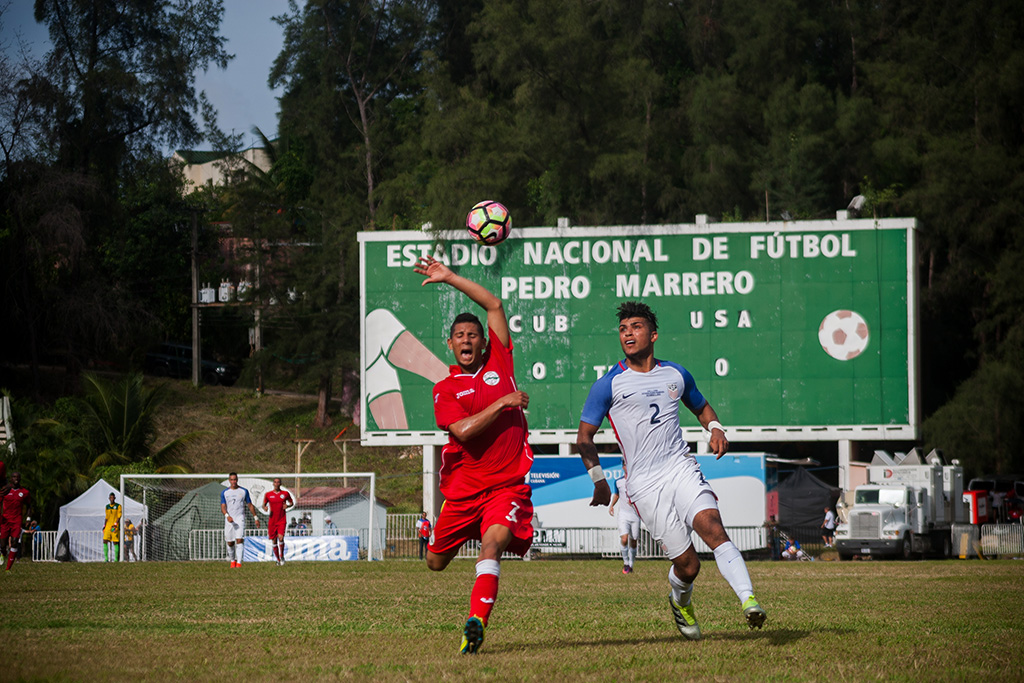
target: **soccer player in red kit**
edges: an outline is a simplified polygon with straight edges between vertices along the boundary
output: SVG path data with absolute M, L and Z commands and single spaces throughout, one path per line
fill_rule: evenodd
M 278 566 L 283 566 L 285 554 L 284 543 L 287 519 L 285 512 L 295 504 L 289 492 L 281 489 L 281 479 L 276 477 L 273 481 L 273 490 L 264 495 L 263 511 L 267 510 L 269 505 L 270 514 L 268 522 L 268 534 Z
M 24 518 L 28 511 L 30 496 L 29 491 L 21 486 L 19 472 L 15 471 L 10 474 L 10 483 L 1 490 L 2 496 L 2 514 L 0 514 L 0 548 L 8 547 L 8 555 L 5 568 L 9 572 L 19 552 Z
M 436 424 L 450 435 L 441 453 L 440 488 L 445 500 L 434 527 L 434 541 L 428 546 L 427 565 L 433 571 L 444 570 L 466 541 L 481 540 L 471 602 L 460 651 L 464 654 L 476 654 L 484 639 L 484 631 L 497 596 L 501 554 L 507 550 L 522 556 L 529 551 L 533 534 L 531 490 L 525 480 L 533 461 L 524 411 L 530 402 L 527 394 L 516 387 L 508 322 L 501 300 L 479 284 L 458 275 L 430 256 L 421 257 L 413 271 L 426 276 L 424 283 L 449 284 L 486 310 L 488 334 L 475 315 L 461 312 L 451 325 L 448 345 L 457 359 L 448 377 L 435 384 L 433 393 Z

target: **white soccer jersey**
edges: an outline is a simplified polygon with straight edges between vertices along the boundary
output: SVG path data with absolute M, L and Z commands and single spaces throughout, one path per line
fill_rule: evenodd
M 234 489 L 228 488 L 222 491 L 221 498 L 221 503 L 225 505 L 227 514 L 237 522 L 244 523 L 245 517 L 245 512 L 247 505 L 251 503 L 249 492 L 245 487 L 239 487 Z
M 623 466 L 628 484 L 629 498 L 635 499 L 658 485 L 669 473 L 682 468 L 699 470 L 696 460 L 689 456 L 689 447 L 681 432 L 678 409 L 680 401 L 692 411 L 700 411 L 708 403 L 699 391 L 691 374 L 684 368 L 674 363 L 658 360 L 650 372 L 642 373 L 629 369 L 622 360 L 592 386 L 582 412 L 581 421 L 599 427 L 607 415 L 623 453 Z

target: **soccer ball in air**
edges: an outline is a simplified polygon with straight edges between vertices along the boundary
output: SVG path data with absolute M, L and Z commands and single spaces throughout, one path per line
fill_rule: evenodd
M 849 310 L 836 310 L 825 316 L 821 322 L 818 335 L 819 342 L 826 353 L 833 358 L 842 361 L 850 360 L 857 357 L 867 348 L 869 340 L 869 333 L 866 321 L 860 314 Z
M 511 217 L 505 206 L 498 202 L 490 200 L 478 202 L 467 215 L 466 223 L 467 231 L 479 243 L 485 245 L 495 245 L 505 240 L 511 232 Z

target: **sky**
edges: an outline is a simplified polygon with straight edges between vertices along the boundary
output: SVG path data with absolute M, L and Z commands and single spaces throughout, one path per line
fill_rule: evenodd
M 236 56 L 224 71 L 214 66 L 208 73 L 197 73 L 196 90 L 204 90 L 219 113 L 218 121 L 221 129 L 228 133 L 245 133 L 245 147 L 257 144 L 251 132 L 253 126 L 259 127 L 266 136 L 272 139 L 276 136 L 278 103 L 276 98 L 282 94 L 280 90 L 272 91 L 266 83 L 273 62 L 279 53 L 283 42 L 282 28 L 271 20 L 271 16 L 283 14 L 288 10 L 286 0 L 225 0 L 220 33 L 227 39 L 225 51 Z M 50 47 L 46 28 L 34 21 L 32 0 L 0 0 L 0 9 L 8 5 L 0 20 L 3 24 L 0 44 L 10 60 L 18 61 L 17 38 L 19 34 L 36 58 L 41 58 Z

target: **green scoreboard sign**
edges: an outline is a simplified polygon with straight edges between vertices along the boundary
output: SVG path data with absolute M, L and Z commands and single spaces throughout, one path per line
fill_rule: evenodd
M 412 268 L 419 256 L 431 254 L 462 275 L 479 282 L 503 299 L 512 332 L 518 385 L 532 396 L 528 419 L 533 443 L 573 443 L 583 403 L 593 382 L 624 357 L 618 342 L 616 306 L 627 299 L 649 303 L 660 319 L 655 356 L 684 365 L 715 408 L 733 441 L 908 440 L 917 439 L 916 294 L 914 273 L 916 221 L 910 219 L 515 229 L 512 237 L 496 247 L 480 247 L 460 231 L 442 242 L 431 234 L 414 232 L 360 232 L 362 319 L 362 435 L 366 444 L 419 444 L 444 442 L 433 418 L 431 389 L 454 361 L 446 345 L 450 322 L 461 311 L 483 312 L 465 296 L 446 285 L 425 285 Z M 691 441 L 703 438 L 697 420 L 683 428 Z M 607 423 L 598 438 L 612 441 Z

